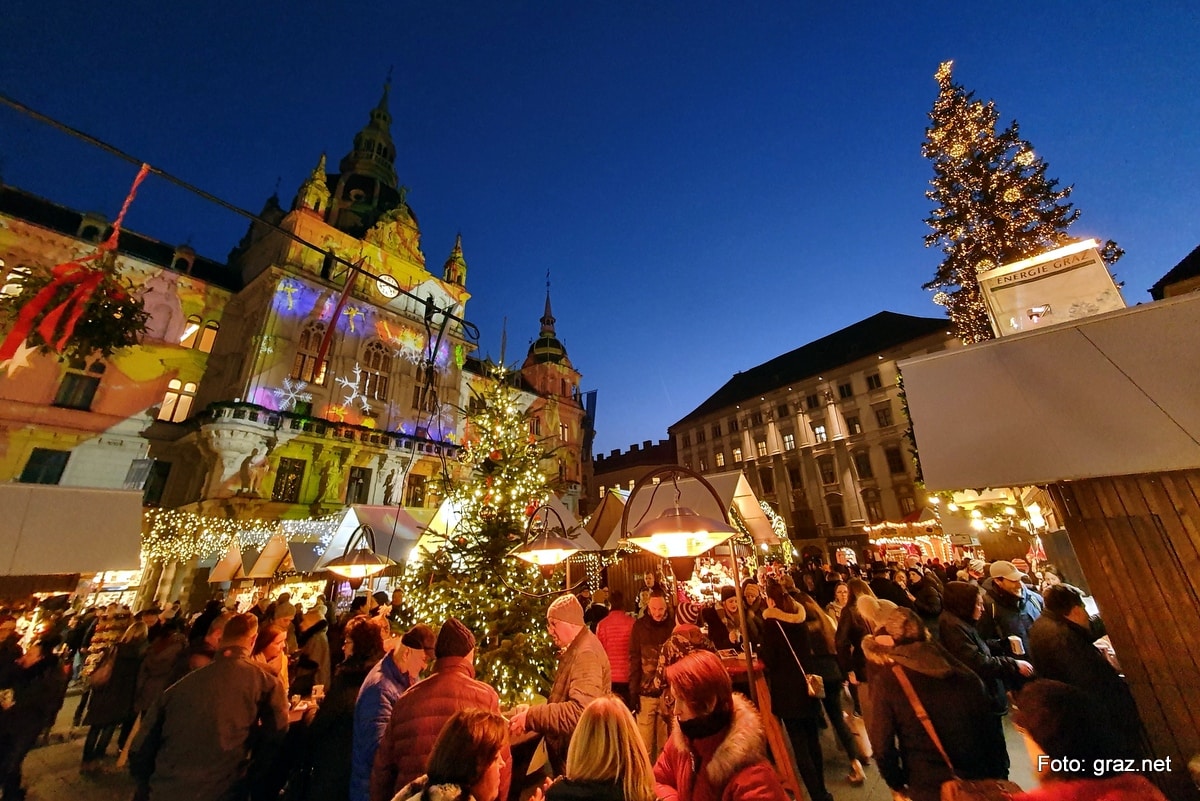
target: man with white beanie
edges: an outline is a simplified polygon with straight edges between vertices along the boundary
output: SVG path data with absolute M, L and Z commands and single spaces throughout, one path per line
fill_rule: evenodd
M 593 700 L 611 691 L 611 669 L 607 654 L 598 638 L 585 626 L 583 609 L 578 599 L 570 593 L 558 597 L 548 608 L 547 623 L 551 639 L 563 651 L 553 687 L 546 704 L 532 707 L 523 704 L 514 708 L 510 717 L 512 734 L 519 735 L 530 730 L 544 735 L 553 775 L 562 775 L 571 737 L 584 708 Z

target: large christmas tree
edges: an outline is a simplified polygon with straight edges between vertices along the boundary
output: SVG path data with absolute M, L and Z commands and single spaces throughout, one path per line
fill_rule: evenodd
M 951 62 L 943 62 L 935 75 L 941 89 L 932 109 L 922 152 L 934 165 L 932 188 L 925 194 L 936 206 L 926 222 L 934 231 L 925 237 L 925 247 L 939 247 L 946 256 L 933 279 L 923 287 L 938 290 L 934 301 L 947 307 L 956 334 L 967 344 L 993 337 L 978 283 L 977 274 L 1073 242 L 1067 231 L 1080 215 L 1067 200 L 1073 187 L 1058 188 L 1058 181 L 1046 178 L 1047 164 L 1021 136 L 1016 122 L 997 132 L 998 113 L 992 101 L 984 103 L 951 79 Z M 1110 267 L 1123 253 L 1110 239 L 1100 253 Z
M 405 606 L 412 620 L 438 625 L 449 616 L 460 618 L 477 637 L 476 677 L 496 688 L 505 706 L 530 701 L 535 694 L 546 695 L 557 662 L 544 620 L 553 593 L 564 588 L 563 568 L 545 571 L 509 555 L 522 541 L 529 516 L 552 492 L 539 466 L 547 455 L 538 440 L 531 435 L 528 416 L 521 408 L 517 391 L 504 367 L 491 367 L 492 378 L 485 390 L 473 398 L 467 411 L 465 443 L 459 457 L 467 475 L 458 482 L 448 477 L 437 491 L 448 500 L 456 520 L 446 537 L 409 564 L 402 581 L 405 592 Z

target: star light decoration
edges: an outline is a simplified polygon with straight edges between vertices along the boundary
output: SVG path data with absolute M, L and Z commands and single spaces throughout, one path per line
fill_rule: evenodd
M 344 398 L 344 406 L 351 407 L 357 403 L 362 411 L 370 412 L 370 404 L 368 398 L 360 392 L 362 373 L 362 368 L 357 361 L 352 371 L 352 377 L 344 376 L 336 378 L 336 382 L 349 392 Z
M 311 402 L 313 398 L 312 394 L 306 391 L 307 382 L 285 378 L 282 387 L 271 389 L 272 394 L 276 397 L 280 411 L 294 410 L 299 402 Z
M 15 373 L 21 369 L 30 367 L 29 357 L 37 352 L 37 348 L 29 346 L 28 340 L 19 346 L 13 356 L 6 364 L 6 370 L 7 376 L 11 378 Z

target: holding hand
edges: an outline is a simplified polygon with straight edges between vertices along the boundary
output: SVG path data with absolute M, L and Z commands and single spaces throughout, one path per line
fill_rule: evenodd
M 524 734 L 526 730 L 526 722 L 527 712 L 529 708 L 529 704 L 519 704 L 511 710 L 509 719 L 510 725 L 510 731 L 512 735 L 517 736 Z
M 1023 677 L 1030 677 L 1034 675 L 1034 668 L 1032 664 L 1023 660 L 1016 660 L 1020 675 Z

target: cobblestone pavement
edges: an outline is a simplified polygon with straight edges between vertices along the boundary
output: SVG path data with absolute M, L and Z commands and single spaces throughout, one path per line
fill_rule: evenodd
M 79 773 L 85 730 L 84 726 L 71 730 L 72 717 L 78 700 L 77 696 L 69 696 L 51 734 L 51 744 L 35 748 L 25 760 L 24 775 L 30 801 L 129 801 L 133 792 L 133 783 L 126 771 L 115 766 L 116 757 L 113 753 L 106 759 L 101 772 L 85 776 Z M 829 728 L 822 734 L 822 744 L 825 756 L 827 786 L 836 801 L 892 801 L 890 792 L 873 765 L 868 768 L 866 781 L 860 787 L 852 787 L 846 780 L 849 765 Z M 1011 778 L 1023 788 L 1031 789 L 1036 786 L 1023 742 L 1005 718 L 1005 732 L 1012 764 Z

